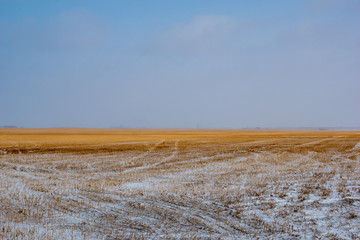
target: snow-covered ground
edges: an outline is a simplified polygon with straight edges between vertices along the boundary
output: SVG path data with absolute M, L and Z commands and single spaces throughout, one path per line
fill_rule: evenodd
M 255 239 L 360 239 L 360 151 L 358 139 L 336 140 L 327 139 L 289 144 L 272 140 L 252 143 L 184 142 L 177 140 L 166 140 L 150 143 L 143 149 L 104 153 L 43 153 L 9 154 L 4 151 L 0 155 L 0 238 L 9 239 Z

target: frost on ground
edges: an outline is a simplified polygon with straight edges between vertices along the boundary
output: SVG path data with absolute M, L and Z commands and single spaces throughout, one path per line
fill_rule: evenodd
M 240 132 L 228 132 L 222 135 L 214 133 L 199 137 L 199 133 L 186 135 L 182 133 L 169 135 L 164 134 L 152 140 L 147 132 L 140 143 L 112 145 L 108 148 L 109 143 L 84 145 L 81 149 L 71 149 L 73 145 L 60 148 L 38 146 L 32 142 L 31 152 L 28 146 L 18 149 L 3 147 L 0 156 L 0 238 L 9 239 L 242 239 L 312 239 L 316 238 L 331 239 L 360 239 L 360 150 L 357 146 L 360 141 L 360 132 L 343 133 L 332 132 L 321 135 L 315 132 L 296 133 L 288 132 L 270 134 L 266 132 L 244 133 Z

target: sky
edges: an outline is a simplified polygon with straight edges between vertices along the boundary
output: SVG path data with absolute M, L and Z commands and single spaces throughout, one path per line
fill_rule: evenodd
M 91 0 L 0 0 L 0 126 L 10 125 L 39 128 L 56 127 L 125 128 L 257 128 L 356 127 L 360 126 L 360 0 L 250 0 L 156 0 L 152 1 L 128 0 L 95 1 Z

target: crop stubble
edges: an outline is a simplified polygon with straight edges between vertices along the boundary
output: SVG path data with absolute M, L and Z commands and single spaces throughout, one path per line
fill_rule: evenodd
M 360 131 L 288 131 L 212 130 L 156 130 L 92 129 L 0 129 L 0 238 L 43 239 L 185 239 L 283 238 L 287 239 L 320 237 L 327 238 L 354 239 L 359 238 L 360 214 Z

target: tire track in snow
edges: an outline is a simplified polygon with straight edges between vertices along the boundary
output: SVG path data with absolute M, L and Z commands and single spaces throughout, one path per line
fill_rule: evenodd
M 360 148 L 360 142 L 359 142 L 356 144 L 355 145 L 351 150 L 358 150 L 359 152 Z
M 194 208 L 194 206 L 186 206 L 173 203 L 165 201 L 152 201 L 146 200 L 142 201 L 136 198 L 136 203 L 142 204 L 145 209 L 162 209 L 162 213 L 168 212 L 170 216 L 178 215 L 178 216 L 186 218 L 191 222 L 195 223 L 199 227 L 203 226 L 216 232 L 222 234 L 231 233 L 238 233 L 242 232 L 241 227 L 237 226 L 240 220 L 232 221 L 228 218 L 224 219 L 222 218 L 212 210 L 220 210 L 218 209 L 213 209 L 203 210 L 199 208 Z M 151 216 L 146 217 L 152 217 Z
M 132 166 L 136 161 L 137 160 L 141 159 L 146 157 L 151 153 L 161 144 L 165 142 L 165 140 L 162 140 L 157 143 L 156 143 L 154 147 L 151 148 L 146 152 L 145 153 L 135 157 L 131 158 L 128 164 L 130 165 L 128 166 Z M 133 167 L 129 169 L 124 170 L 123 173 L 132 172 L 135 170 L 145 168 L 145 166 L 143 165 L 137 167 Z
M 142 215 L 145 222 L 138 222 L 139 225 L 149 225 L 149 219 L 153 219 L 154 222 L 159 221 L 159 217 L 171 216 L 172 219 L 175 216 L 186 219 L 194 226 L 201 228 L 205 226 L 209 230 L 214 231 L 220 234 L 238 234 L 244 231 L 240 225 L 239 219 L 231 217 L 223 217 L 215 212 L 218 210 L 224 210 L 220 207 L 218 205 L 216 209 L 210 207 L 205 210 L 192 206 L 187 206 L 160 200 L 154 200 L 140 198 L 128 197 L 119 197 L 119 195 L 114 195 L 116 197 L 116 201 L 110 203 L 106 203 L 107 207 L 105 212 L 99 212 L 99 214 L 112 213 L 118 215 L 119 211 L 134 214 L 134 208 L 140 212 L 136 213 Z M 95 205 L 98 201 L 98 198 L 90 199 Z M 131 229 L 135 229 L 133 225 Z M 107 195 L 113 195 L 108 193 Z
M 139 159 L 143 158 L 147 156 L 152 152 L 161 144 L 165 142 L 165 140 L 161 140 L 160 142 L 156 143 L 154 147 L 151 148 L 146 152 L 145 153 L 135 157 L 134 156 L 131 160 L 130 158 L 130 163 Z
M 305 143 L 293 146 L 294 147 L 301 147 L 305 146 L 316 145 L 316 144 L 324 142 L 329 140 L 333 140 L 333 138 L 328 138 L 324 139 L 312 141 Z
M 172 152 L 171 155 L 165 158 L 161 161 L 154 164 L 151 166 L 157 166 L 161 164 L 165 164 L 170 161 L 174 159 L 177 154 L 179 153 L 178 148 L 179 140 L 176 140 L 174 144 L 174 147 Z

